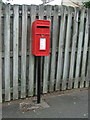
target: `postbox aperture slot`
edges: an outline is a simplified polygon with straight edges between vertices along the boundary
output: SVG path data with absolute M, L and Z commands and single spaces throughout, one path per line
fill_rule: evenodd
M 37 26 L 37 28 L 49 28 L 49 26 Z

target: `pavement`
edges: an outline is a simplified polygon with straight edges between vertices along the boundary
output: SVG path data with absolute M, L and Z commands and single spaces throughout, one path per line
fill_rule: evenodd
M 79 90 L 70 90 L 67 92 L 57 92 L 49 94 L 46 94 L 42 96 L 42 101 L 44 101 L 44 102 L 47 107 L 44 106 L 40 108 L 34 106 L 34 108 L 29 110 L 25 110 L 26 108 L 26 107 L 24 104 L 25 109 L 24 110 L 20 108 L 23 103 L 26 104 L 28 106 L 30 105 L 25 103 L 32 103 L 29 101 L 33 101 L 36 100 L 36 97 L 26 98 L 28 99 L 18 100 L 14 101 L 5 103 L 2 104 L 2 117 L 5 118 L 88 118 L 88 90 L 86 89 L 81 89 L 83 90 L 77 89 Z

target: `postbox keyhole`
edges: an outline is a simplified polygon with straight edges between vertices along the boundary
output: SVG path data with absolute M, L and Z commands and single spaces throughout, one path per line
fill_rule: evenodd
M 44 34 L 42 34 L 42 37 L 44 37 Z

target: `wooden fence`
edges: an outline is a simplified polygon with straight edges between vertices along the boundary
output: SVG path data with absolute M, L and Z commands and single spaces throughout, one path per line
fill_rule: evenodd
M 0 102 L 2 102 L 2 97 L 4 101 L 8 101 L 17 99 L 21 98 L 25 98 L 29 96 L 33 96 L 36 95 L 37 91 L 37 79 L 36 71 L 37 63 L 36 58 L 32 55 L 31 50 L 31 30 L 32 22 L 36 19 L 46 19 L 51 21 L 51 43 L 50 56 L 42 57 L 42 65 L 43 63 L 42 72 L 42 93 L 46 93 L 55 91 L 60 90 L 65 90 L 69 89 L 89 87 L 88 71 L 89 67 L 88 68 L 89 59 L 88 54 L 89 56 L 90 41 L 88 35 L 88 11 L 87 9 L 83 9 L 61 6 L 49 6 L 51 5 L 43 6 L 44 5 L 38 6 L 34 5 L 28 6 L 24 5 L 20 6 L 16 5 L 13 6 L 9 5 L 0 5 Z

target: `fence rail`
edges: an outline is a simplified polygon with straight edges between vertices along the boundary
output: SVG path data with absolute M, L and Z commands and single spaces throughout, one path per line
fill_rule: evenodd
M 25 98 L 29 96 L 33 96 L 36 95 L 37 87 L 36 70 L 37 72 L 37 62 L 35 56 L 32 55 L 31 50 L 31 30 L 32 22 L 36 19 L 41 19 L 50 20 L 51 22 L 51 41 L 50 56 L 43 57 L 42 56 L 41 61 L 43 65 L 42 70 L 42 93 L 46 93 L 55 91 L 60 90 L 65 90 L 69 89 L 89 87 L 88 69 L 89 59 L 90 41 L 88 35 L 88 9 L 82 9 L 70 7 L 62 6 L 52 6 L 48 5 L 44 6 L 43 5 L 39 6 L 33 5 L 29 6 L 23 5 L 22 6 L 16 5 L 13 6 L 9 5 L 0 5 L 0 102 L 2 102 L 2 97 L 4 101 L 8 101 L 17 99 L 21 98 Z

